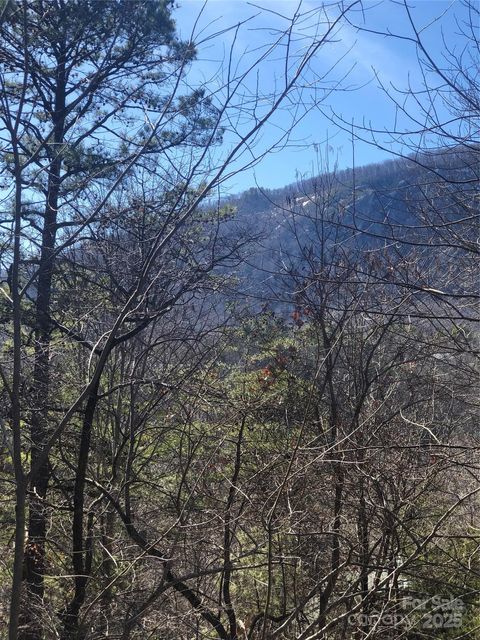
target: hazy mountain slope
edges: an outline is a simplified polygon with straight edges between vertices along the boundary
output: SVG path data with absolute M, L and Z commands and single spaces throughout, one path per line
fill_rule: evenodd
M 333 255 L 334 248 L 341 245 L 345 256 L 360 262 L 379 250 L 390 254 L 392 263 L 408 259 L 429 262 L 433 259 L 445 264 L 459 253 L 462 259 L 475 247 L 478 218 L 478 148 L 454 149 L 447 151 L 434 151 L 414 159 L 397 159 L 356 169 L 321 175 L 275 190 L 251 189 L 227 200 L 237 210 L 236 224 L 257 237 L 244 265 L 237 270 L 242 290 L 255 301 L 276 297 L 280 276 L 304 259 L 306 252 L 317 256 L 326 252 Z M 462 275 L 459 282 L 450 282 L 451 293 L 463 292 L 466 278 Z

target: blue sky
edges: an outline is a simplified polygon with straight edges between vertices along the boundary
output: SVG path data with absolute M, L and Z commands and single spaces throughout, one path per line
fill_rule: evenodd
M 268 155 L 254 168 L 236 175 L 226 183 L 232 193 L 258 184 L 264 187 L 275 188 L 295 181 L 297 175 L 310 174 L 317 171 L 319 149 L 324 159 L 328 149 L 330 167 L 336 161 L 341 169 L 352 165 L 351 136 L 331 124 L 327 116 L 333 111 L 347 122 L 371 122 L 376 129 L 388 128 L 393 125 L 395 115 L 392 103 L 379 87 L 379 81 L 392 93 L 392 85 L 403 90 L 409 83 L 420 89 L 422 81 L 418 70 L 415 47 L 407 41 L 359 31 L 349 23 L 335 32 L 334 41 L 321 48 L 312 64 L 312 72 L 325 78 L 319 82 L 316 98 L 321 100 L 299 123 L 286 146 Z M 275 40 L 299 6 L 299 1 L 285 0 L 250 2 L 243 0 L 210 0 L 205 4 L 199 0 L 180 0 L 175 16 L 178 30 L 183 38 L 189 38 L 196 19 L 197 40 L 205 40 L 198 46 L 198 59 L 190 72 L 189 81 L 193 86 L 205 83 L 211 88 L 225 75 L 225 64 L 233 39 L 233 29 L 217 35 L 213 40 L 207 37 L 249 19 L 237 32 L 231 63 L 233 68 L 244 69 Z M 462 46 L 456 21 L 467 17 L 460 0 L 410 0 L 411 12 L 432 56 L 442 64 L 446 44 L 451 48 Z M 362 12 L 357 10 L 350 14 L 351 21 L 372 30 L 407 36 L 412 33 L 404 7 L 395 0 L 365 0 Z M 258 90 L 265 97 L 280 84 L 283 68 L 281 47 L 275 54 L 271 54 L 245 81 L 245 91 L 251 95 Z M 297 95 L 289 105 L 275 116 L 257 141 L 257 150 L 267 149 L 290 126 L 295 113 L 300 114 Z M 297 48 L 298 52 L 316 30 L 319 19 L 325 21 L 322 3 L 314 0 L 301 3 L 300 11 L 307 15 L 297 29 Z M 386 159 L 387 153 L 367 144 L 356 142 L 355 147 L 355 162 L 359 165 Z M 303 98 L 307 104 L 312 105 L 313 97 L 311 88 L 305 88 Z M 235 135 L 226 133 L 224 150 L 234 142 Z M 347 73 L 338 90 L 328 91 Z M 326 10 L 330 18 L 335 15 L 335 7 Z M 241 127 L 249 126 L 246 120 L 235 124 Z

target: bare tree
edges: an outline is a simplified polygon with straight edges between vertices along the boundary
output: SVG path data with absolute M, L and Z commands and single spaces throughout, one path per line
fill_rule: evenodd
M 259 406 L 255 424 L 262 435 L 273 432 L 269 461 L 254 477 L 259 488 L 262 470 L 268 478 L 264 492 L 257 487 L 265 529 L 261 544 L 267 550 L 263 578 L 264 587 L 251 609 L 257 611 L 249 619 L 249 637 L 344 638 L 400 638 L 419 631 L 437 638 L 443 623 L 428 628 L 429 608 L 419 613 L 403 607 L 408 598 L 428 603 L 430 594 L 448 593 L 465 599 L 465 606 L 477 598 L 476 569 L 465 569 L 458 584 L 444 568 L 445 559 L 453 553 L 452 538 L 477 545 L 477 538 L 459 524 L 459 516 L 468 517 L 478 500 L 478 466 L 473 455 L 477 449 L 473 426 L 477 418 L 475 363 L 472 357 L 475 339 L 472 333 L 440 332 L 431 321 L 439 310 L 432 304 L 428 313 L 416 314 L 410 291 L 398 286 L 395 278 L 385 278 L 388 267 L 397 268 L 397 252 L 372 245 L 348 224 L 349 208 L 340 206 L 345 200 L 345 188 L 331 172 L 297 186 L 284 207 L 283 246 L 277 247 L 279 277 L 283 282 L 273 302 L 284 312 L 290 308 L 290 328 L 281 317 L 263 320 L 269 328 L 262 343 L 261 320 L 251 338 L 264 345 L 261 359 L 255 349 L 259 384 L 263 405 Z M 417 254 L 411 253 L 411 268 L 417 267 Z M 242 484 L 241 493 L 253 496 Z
M 195 57 L 195 32 L 188 43 L 176 40 L 169 2 L 38 2 L 6 4 L 2 10 L 1 71 L 2 173 L 14 186 L 3 198 L 12 207 L 3 224 L 12 239 L 7 265 L 12 314 L 13 366 L 2 366 L 2 380 L 12 402 L 10 429 L 16 491 L 15 551 L 9 637 L 17 639 L 19 618 L 22 624 L 20 637 L 39 639 L 43 634 L 34 614 L 44 603 L 48 485 L 51 477 L 51 456 L 69 426 L 79 420 L 80 432 L 72 498 L 72 557 L 75 589 L 64 614 L 64 637 L 74 637 L 85 596 L 91 564 L 89 515 L 85 529 L 85 487 L 92 432 L 102 391 L 102 380 L 113 353 L 175 307 L 219 262 L 215 242 L 198 258 L 185 229 L 194 222 L 201 203 L 227 178 L 243 167 L 255 165 L 266 151 L 257 145 L 259 131 L 293 93 L 322 80 L 311 71 L 309 63 L 337 29 L 351 6 L 336 5 L 308 14 L 309 25 L 318 21 L 319 28 L 305 46 L 302 16 L 297 12 L 244 70 L 227 64 L 224 77 L 211 80 L 212 91 L 188 86 L 188 67 Z M 151 196 L 141 204 L 143 235 L 134 239 L 128 258 L 133 265 L 116 279 L 109 269 L 110 288 L 116 295 L 100 324 L 71 320 L 58 303 L 70 276 L 84 283 L 89 269 L 100 305 L 103 283 L 98 274 L 98 260 L 116 264 L 108 248 L 90 261 L 87 248 L 110 232 L 109 245 L 125 240 L 117 230 L 130 224 L 129 212 L 139 212 L 135 202 L 123 203 L 125 191 L 136 180 L 147 184 Z M 57 340 L 90 350 L 87 371 L 72 397 L 59 403 L 54 390 L 62 377 L 51 342 Z M 271 92 L 268 102 L 248 90 L 250 77 L 287 42 L 283 75 Z M 162 275 L 162 260 L 171 259 L 174 243 L 180 243 L 174 265 L 187 265 L 176 287 L 172 285 L 171 274 Z M 179 583 L 177 588 L 196 610 L 200 607 L 197 597 Z M 82 275 L 69 276 L 64 266 L 73 260 Z M 225 131 L 230 138 L 215 157 L 213 150 Z M 23 570 L 28 594 L 21 612 L 21 587 Z M 215 237 L 215 223 L 206 229 L 201 218 L 196 226 Z M 274 144 L 286 144 L 291 127 Z M 28 533 L 25 545 L 26 500 L 28 504 Z M 25 306 L 32 307 L 33 319 L 25 317 Z M 82 318 L 89 318 L 92 307 L 86 307 Z M 29 456 L 29 470 L 25 469 L 24 454 Z
M 429 50 L 425 30 L 416 24 L 415 11 L 406 1 L 402 3 L 407 28 L 402 32 L 393 29 L 382 32 L 369 28 L 368 21 L 350 23 L 355 29 L 372 37 L 382 37 L 399 40 L 415 49 L 417 57 L 416 81 L 404 87 L 386 83 L 376 74 L 379 87 L 392 105 L 393 126 L 379 126 L 374 123 L 353 125 L 334 113 L 333 121 L 351 134 L 354 139 L 373 145 L 404 160 L 404 169 L 395 197 L 402 200 L 403 220 L 389 210 L 387 194 L 380 198 L 377 206 L 385 216 L 381 225 L 377 217 L 373 236 L 396 244 L 403 252 L 415 248 L 424 255 L 420 276 L 414 285 L 421 296 L 420 305 L 439 307 L 438 316 L 447 314 L 453 319 L 471 321 L 478 318 L 478 206 L 479 156 L 478 134 L 480 110 L 480 91 L 478 73 L 480 54 L 478 36 L 479 11 L 477 3 L 466 0 L 451 8 L 451 17 L 455 24 L 457 36 L 452 45 L 444 37 L 442 50 L 437 55 Z M 363 233 L 369 233 L 368 227 L 373 221 L 360 209 L 352 227 Z M 440 269 L 430 269 L 433 254 L 439 255 Z M 398 278 L 399 287 L 406 284 L 403 278 Z

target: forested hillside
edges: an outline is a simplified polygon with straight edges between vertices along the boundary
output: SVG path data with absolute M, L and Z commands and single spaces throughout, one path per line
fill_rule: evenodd
M 475 640 L 480 634 L 479 287 L 479 44 L 475 29 L 479 15 L 475 2 L 466 2 L 468 21 L 459 21 L 458 49 L 445 49 L 440 60 L 431 56 L 411 19 L 423 90 L 406 89 L 401 112 L 411 110 L 412 128 L 384 130 L 398 143 L 392 160 L 338 171 L 330 164 L 282 189 L 257 188 L 227 196 L 231 177 L 257 166 L 287 143 L 283 127 L 266 145 L 260 134 L 280 111 L 289 113 L 291 130 L 309 114 L 318 118 L 323 97 L 342 87 L 317 68 L 324 52 L 361 13 L 359 2 L 296 9 L 281 29 L 262 30 L 270 39 L 243 68 L 235 48 L 242 24 L 233 26 L 233 47 L 209 83 L 195 71 L 210 40 L 196 24 L 190 39 L 178 35 L 173 4 L 166 0 L 0 0 L 0 338 L 0 638 L 11 640 Z M 366 139 L 378 145 L 377 130 L 351 126 L 352 149 Z M 281 68 L 275 86 L 260 88 L 259 76 Z M 332 116 L 330 127 L 342 127 L 341 118 Z
M 427 153 L 341 171 L 328 171 L 276 190 L 255 188 L 225 201 L 236 213 L 235 222 L 243 230 L 250 230 L 252 249 L 236 273 L 254 307 L 256 298 L 261 308 L 267 301 L 281 313 L 288 313 L 288 305 L 295 305 L 296 286 L 282 286 L 285 276 L 299 270 L 305 274 L 306 264 L 319 259 L 341 262 L 344 258 L 353 263 L 356 273 L 370 274 L 379 284 L 387 282 L 416 292 L 413 315 L 430 313 L 440 299 L 422 294 L 436 292 L 451 303 L 450 317 L 473 321 L 478 318 L 475 302 L 477 298 L 478 212 L 479 147 L 475 144 L 432 150 Z M 462 304 L 454 310 L 456 301 L 462 299 Z

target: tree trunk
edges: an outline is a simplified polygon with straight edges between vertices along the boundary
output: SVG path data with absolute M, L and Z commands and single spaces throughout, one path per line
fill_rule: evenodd
M 90 530 L 88 537 L 90 541 L 88 545 L 84 538 L 83 530 L 84 506 L 84 498 L 87 468 L 90 449 L 91 434 L 95 412 L 98 400 L 98 393 L 99 379 L 90 394 L 85 408 L 75 480 L 73 503 L 74 512 L 72 526 L 72 562 L 75 575 L 75 583 L 74 594 L 66 610 L 64 617 L 64 627 L 61 640 L 72 640 L 79 637 L 79 612 L 85 600 L 87 585 L 91 567 L 92 542 Z
M 55 263 L 55 249 L 62 162 L 61 151 L 65 126 L 65 66 L 64 59 L 59 58 L 56 79 L 54 122 L 54 142 L 48 182 L 47 199 L 44 216 L 37 286 L 35 329 L 35 359 L 32 396 L 33 408 L 31 419 L 31 474 L 28 501 L 29 510 L 28 527 L 28 537 L 25 549 L 24 573 L 27 593 L 26 604 L 22 613 L 22 631 L 19 636 L 19 640 L 42 640 L 43 634 L 38 616 L 43 609 L 45 565 L 45 549 L 47 522 L 46 500 L 49 476 L 49 463 L 48 459 L 35 470 L 38 458 L 50 436 L 48 409 L 51 379 L 50 362 L 51 323 L 50 318 L 53 274 Z

